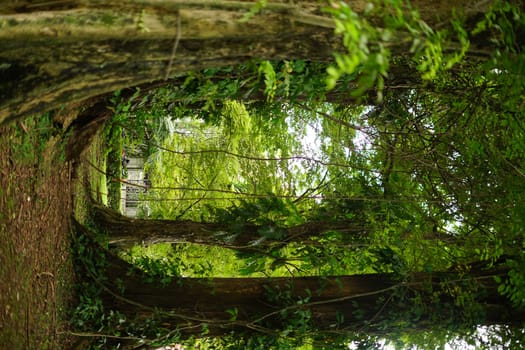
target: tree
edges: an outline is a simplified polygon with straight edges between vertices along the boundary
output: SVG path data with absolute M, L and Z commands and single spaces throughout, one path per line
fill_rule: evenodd
M 478 325 L 500 323 L 510 324 L 523 322 L 524 309 L 514 307 L 497 291 L 498 285 L 494 280 L 494 276 L 504 276 L 506 272 L 503 266 L 479 266 L 467 272 L 418 273 L 402 276 L 392 273 L 337 276 L 289 278 L 216 278 L 208 279 L 188 278 L 152 282 L 142 272 L 92 243 L 83 246 L 88 248 L 84 255 L 94 254 L 104 266 L 100 275 L 88 272 L 95 279 L 96 289 L 100 291 L 106 312 L 111 310 L 120 314 L 120 330 L 125 332 L 126 323 L 151 318 L 165 330 L 160 338 L 167 339 L 177 333 L 187 335 L 198 334 L 204 330 L 210 336 L 228 335 L 232 330 L 242 334 L 256 333 L 268 336 L 290 338 L 298 340 L 311 337 L 333 343 L 335 338 L 354 332 L 365 332 L 378 335 L 410 328 L 422 330 L 431 327 L 467 327 L 473 323 Z
M 325 233 L 331 231 L 343 232 L 348 235 L 355 235 L 356 239 L 365 232 L 365 228 L 352 222 L 309 222 L 291 227 L 280 227 L 276 225 L 259 225 L 248 222 L 217 223 L 209 222 L 195 222 L 187 220 L 168 220 L 134 219 L 123 216 L 110 209 L 97 206 L 95 219 L 99 228 L 107 233 L 109 244 L 127 246 L 135 244 L 176 243 L 192 243 L 206 245 L 215 245 L 242 251 L 264 252 L 272 248 L 280 247 L 292 242 L 308 242 L 311 238 L 321 236 Z
M 254 16 L 255 3 L 222 1 L 138 2 L 130 0 L 107 5 L 97 1 L 71 1 L 66 4 L 8 2 L 1 10 L 2 75 L 0 115 L 0 122 L 4 123 L 22 116 L 55 108 L 67 103 L 79 102 L 123 88 L 167 79 L 181 73 L 206 68 L 240 64 L 251 58 L 268 59 L 306 59 L 316 61 L 331 60 L 334 49 L 341 48 L 339 39 L 333 35 L 334 22 L 329 16 L 319 15 L 320 4 L 307 1 L 291 4 L 279 2 L 267 3 L 262 11 Z M 452 7 L 447 1 L 437 6 L 434 1 L 419 0 L 414 3 L 424 21 L 430 26 L 439 23 L 451 13 Z M 487 5 L 481 6 L 476 0 L 461 3 L 467 18 L 477 18 L 487 10 Z M 390 50 L 404 53 L 410 43 L 402 39 L 392 41 Z M 349 3 L 359 13 L 364 13 L 368 2 L 357 0 Z
M 94 106 L 84 112 L 88 124 L 93 111 L 108 114 L 100 100 L 116 89 L 177 79 L 190 70 L 244 63 L 250 58 L 271 59 L 301 58 L 314 61 L 329 61 L 335 48 L 339 53 L 328 69 L 328 86 L 334 88 L 345 75 L 353 81 L 354 99 L 372 90 L 377 99 L 366 113 L 336 118 L 340 125 L 323 128 L 331 137 L 325 146 L 333 161 L 349 160 L 352 172 L 333 166 L 330 175 L 338 178 L 327 187 L 325 214 L 350 219 L 358 201 L 356 194 L 366 194 L 371 203 L 360 207 L 369 236 L 368 257 L 361 262 L 377 274 L 286 279 L 263 280 L 210 280 L 212 289 L 202 287 L 202 280 L 181 279 L 161 289 L 158 285 L 144 285 L 143 276 L 105 251 L 95 251 L 109 262 L 101 276 L 88 267 L 85 272 L 104 294 L 105 307 L 170 325 L 175 317 L 181 332 L 205 325 L 218 334 L 227 327 L 279 336 L 325 330 L 333 333 L 364 328 L 374 331 L 395 329 L 408 306 L 414 328 L 435 324 L 449 325 L 523 321 L 523 185 L 523 144 L 523 82 L 523 58 L 522 51 L 523 15 L 519 6 L 498 1 L 490 11 L 486 2 L 467 1 L 452 22 L 447 21 L 452 9 L 451 2 L 413 1 L 420 14 L 393 0 L 383 3 L 393 8 L 367 6 L 369 2 L 331 3 L 326 15 L 317 4 L 226 2 L 136 2 L 131 0 L 109 5 L 97 1 L 77 2 L 14 3 L 4 7 L 0 25 L 1 59 L 0 122 L 8 122 L 24 115 L 79 101 Z M 138 229 L 157 234 L 165 226 L 184 235 L 205 229 L 231 231 L 224 223 L 130 221 L 99 209 L 99 222 L 115 235 L 134 240 Z M 278 229 L 285 239 L 299 233 L 309 237 L 333 228 L 328 220 Z M 368 141 L 359 157 L 348 151 L 356 135 L 347 131 L 356 120 Z M 277 88 L 274 68 L 262 61 L 259 72 L 265 76 L 265 90 L 271 101 Z M 260 226 L 244 223 L 235 244 L 249 245 Z M 446 304 L 452 312 L 434 320 L 423 316 Z M 333 118 L 332 110 L 345 111 L 345 106 L 314 110 Z M 420 238 L 433 237 L 432 246 Z M 342 38 L 333 37 L 333 28 Z M 298 102 L 306 110 L 312 106 Z M 249 281 L 254 289 L 243 287 Z M 209 235 L 198 239 L 209 242 Z M 195 291 L 190 299 L 187 289 Z
M 217 116 L 200 117 L 203 111 L 188 110 L 186 105 L 182 106 L 172 107 L 170 113 L 172 129 L 165 138 L 154 145 L 156 152 L 149 158 L 146 168 L 152 182 L 152 188 L 142 197 L 148 208 L 148 218 L 182 219 L 209 221 L 212 215 L 209 204 L 211 201 L 214 211 L 239 203 L 239 194 L 244 194 L 248 200 L 250 196 L 287 195 L 295 195 L 294 187 L 298 187 L 300 173 L 296 170 L 293 176 L 289 163 L 295 159 L 301 141 L 292 136 L 282 106 L 276 106 L 277 113 L 267 113 L 256 115 L 250 114 L 242 103 L 223 99 L 223 104 Z M 183 115 L 182 119 L 176 119 L 172 114 Z M 141 113 L 142 108 L 129 113 Z
M 376 189 L 382 200 L 367 211 L 372 226 L 366 227 L 375 239 L 384 239 L 374 246 L 376 265 L 368 263 L 382 273 L 345 276 L 332 276 L 289 279 L 207 279 L 209 290 L 198 288 L 204 281 L 199 279 L 183 279 L 178 282 L 194 291 L 191 301 L 180 298 L 193 316 L 197 307 L 203 318 L 195 319 L 180 312 L 174 318 L 186 319 L 188 328 L 205 323 L 210 334 L 223 334 L 224 330 L 259 332 L 276 336 L 305 332 L 315 338 L 328 329 L 328 334 L 338 334 L 365 327 L 370 334 L 380 331 L 393 332 L 396 324 L 406 328 L 408 318 L 414 328 L 467 324 L 522 323 L 524 309 L 512 305 L 501 293 L 501 281 L 513 275 L 509 270 L 520 258 L 520 247 L 514 247 L 522 231 L 508 228 L 521 220 L 518 215 L 502 216 L 506 209 L 518 210 L 524 203 L 515 201 L 515 195 L 523 191 L 522 185 L 515 183 L 522 157 L 508 152 L 520 138 L 521 128 L 508 128 L 513 114 L 499 114 L 495 121 L 485 114 L 492 109 L 473 108 L 474 102 L 491 101 L 494 92 L 491 87 L 463 88 L 465 95 L 458 96 L 457 91 L 446 93 L 446 85 L 436 97 L 435 91 L 413 91 L 409 94 L 387 95 L 381 109 L 365 122 L 374 147 L 362 155 L 362 165 L 369 166 L 368 186 Z M 215 226 L 201 223 L 157 221 L 127 221 L 116 217 L 109 231 L 125 234 L 129 230 L 145 232 L 152 227 L 158 232 L 164 223 L 172 233 L 187 224 L 194 230 L 228 232 L 230 228 L 221 224 Z M 114 295 L 106 301 L 107 305 L 120 309 L 111 299 L 124 303 L 146 301 L 146 308 L 163 306 L 169 309 L 180 306 L 164 296 L 166 292 L 156 288 L 137 288 L 140 282 L 122 281 L 128 293 L 121 298 Z M 449 254 L 445 258 L 420 252 L 430 247 L 421 243 L 422 234 L 435 235 L 438 254 Z M 291 228 L 284 236 L 283 241 L 296 229 L 313 229 L 307 235 L 322 232 L 325 222 L 320 226 L 306 224 Z M 272 295 L 272 291 L 287 300 L 280 308 L 261 297 L 261 293 Z M 249 244 L 261 227 L 244 224 L 248 234 L 237 243 Z M 334 161 L 342 149 L 344 134 L 329 146 Z M 352 185 L 361 177 L 359 172 L 341 175 Z M 167 288 L 169 295 L 179 295 L 181 286 L 173 282 Z M 421 197 L 420 201 L 401 201 L 407 193 Z M 350 194 L 343 180 L 333 187 Z M 450 242 L 446 230 L 451 230 L 457 241 Z M 449 206 L 446 198 L 453 198 L 458 207 Z M 487 201 L 481 191 L 490 192 L 492 201 Z M 167 324 L 173 321 L 169 312 L 163 320 Z M 412 250 L 414 241 L 421 245 L 420 251 Z M 439 259 L 447 260 L 446 265 L 434 263 Z M 108 274 L 112 276 L 125 275 L 122 271 Z M 438 314 L 444 318 L 432 319 L 429 315 Z M 502 284 L 515 288 L 515 281 Z M 484 154 L 485 161 L 479 162 L 479 154 Z M 471 93 L 484 99 L 473 100 Z M 462 125 L 462 129 L 453 130 L 454 125 Z M 219 305 L 214 304 L 214 300 L 225 300 Z M 155 295 L 155 301 L 148 301 L 150 295 Z M 231 287 L 242 294 L 237 295 L 231 291 Z M 467 317 L 460 320 L 454 317 L 461 315 Z M 515 290 L 509 294 L 522 295 Z M 479 239 L 486 239 L 484 247 Z M 134 307 L 132 314 L 140 313 Z M 361 290 L 355 293 L 356 284 Z M 448 228 L 455 223 L 457 228 Z M 282 321 L 283 314 L 288 323 Z

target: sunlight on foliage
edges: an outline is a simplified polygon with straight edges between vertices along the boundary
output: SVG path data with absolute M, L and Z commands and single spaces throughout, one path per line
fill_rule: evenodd
M 249 315 L 240 302 L 220 310 L 224 329 L 247 330 L 258 335 L 245 338 L 234 332 L 219 338 L 209 338 L 217 324 L 207 319 L 184 319 L 188 327 L 201 333 L 188 343 L 205 348 L 304 349 L 329 348 L 335 344 L 342 348 L 443 348 L 450 344 L 488 349 L 493 344 L 521 346 L 520 333 L 503 325 L 507 319 L 520 319 L 524 304 L 523 221 L 525 131 L 522 120 L 525 65 L 519 35 L 525 32 L 524 17 L 519 6 L 497 1 L 490 10 L 466 23 L 464 13 L 453 13 L 440 25 L 422 20 L 417 10 L 402 0 L 370 1 L 361 14 L 343 2 L 331 2 L 325 10 L 334 19 L 335 31 L 345 47 L 330 64 L 307 61 L 253 61 L 241 66 L 208 69 L 179 76 L 171 86 L 114 100 L 115 120 L 124 131 L 124 140 L 145 150 L 152 186 L 141 199 L 149 211 L 149 219 L 170 220 L 197 228 L 183 234 L 171 243 L 137 245 L 121 255 L 150 275 L 145 282 L 165 284 L 203 277 L 212 287 L 216 277 L 264 277 L 278 283 L 265 285 L 256 302 L 272 308 L 262 315 Z M 351 292 L 323 300 L 323 291 L 334 279 L 342 291 L 344 278 L 355 278 Z M 100 313 L 95 300 L 80 312 L 89 320 Z M 293 282 L 314 281 L 319 290 L 308 288 L 294 290 Z M 494 49 L 476 50 L 481 35 L 490 39 Z M 266 2 L 259 2 L 247 16 L 266 10 Z

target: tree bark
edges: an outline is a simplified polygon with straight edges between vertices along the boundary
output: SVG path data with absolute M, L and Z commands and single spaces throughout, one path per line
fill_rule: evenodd
M 274 232 L 268 232 L 271 228 L 248 223 L 243 223 L 239 225 L 232 223 L 213 223 L 188 221 L 136 219 L 126 217 L 106 207 L 96 206 L 96 213 L 95 218 L 97 225 L 109 235 L 109 245 L 128 246 L 135 244 L 174 243 L 192 243 L 206 245 L 220 246 L 241 251 L 265 251 L 270 248 L 277 247 L 293 242 L 300 242 L 307 243 L 311 238 L 319 236 L 328 231 L 334 230 L 348 234 L 356 237 L 365 233 L 365 229 L 363 225 L 350 222 L 310 222 L 288 228 L 273 227 Z
M 117 310 L 131 319 L 136 318 L 160 317 L 165 327 L 172 330 L 179 329 L 184 336 L 198 334 L 206 323 L 210 336 L 226 335 L 233 331 L 268 334 L 276 336 L 292 322 L 304 316 L 303 322 L 312 331 L 337 335 L 365 331 L 369 334 L 393 331 L 407 328 L 424 329 L 436 326 L 464 325 L 468 327 L 495 324 L 517 324 L 525 320 L 525 309 L 513 308 L 509 301 L 498 293 L 494 275 L 505 277 L 507 270 L 496 267 L 487 270 L 473 269 L 467 272 L 415 273 L 403 277 L 390 273 L 344 276 L 277 278 L 177 278 L 163 286 L 159 281 L 145 282 L 147 276 L 111 253 L 94 244 L 97 260 L 104 256 L 105 267 L 103 276 L 92 276 L 101 289 L 106 310 Z
M 31 114 L 45 111 L 124 88 L 157 81 L 185 72 L 211 67 L 235 65 L 253 58 L 268 59 L 306 59 L 316 61 L 331 60 L 333 51 L 340 48 L 340 39 L 334 36 L 332 20 L 321 13 L 321 4 L 309 1 L 268 3 L 262 11 L 246 21 L 240 21 L 255 3 L 250 1 L 212 1 L 205 0 L 183 1 L 142 1 L 126 0 L 110 3 L 96 0 L 72 1 L 14 1 L 2 5 L 0 16 L 0 124 Z M 459 6 L 453 1 L 414 0 L 414 6 L 420 10 L 422 19 L 432 25 L 448 19 L 453 8 Z M 476 15 L 485 10 L 488 5 L 478 6 L 478 1 L 471 0 L 460 4 L 463 8 Z M 361 12 L 366 8 L 367 1 L 355 0 L 349 2 L 354 11 Z M 405 44 L 400 43 L 397 51 L 406 52 Z
M 273 9 L 256 16 L 246 22 L 239 21 L 253 4 L 245 2 L 215 2 L 211 1 L 179 2 L 151 1 L 147 2 L 123 1 L 111 7 L 96 1 L 87 1 L 85 5 L 59 11 L 54 10 L 6 15 L 0 18 L 5 25 L 0 34 L 1 51 L 0 58 L 3 80 L 1 88 L 0 123 L 11 120 L 19 115 L 40 112 L 66 103 L 149 82 L 161 80 L 179 73 L 211 67 L 235 65 L 256 57 L 264 59 L 307 58 L 314 60 L 328 60 L 338 40 L 333 37 L 332 29 L 313 24 L 303 24 L 287 4 L 277 3 Z M 178 42 L 176 53 L 172 54 L 177 38 Z M 320 17 L 319 21 L 326 21 L 326 17 Z

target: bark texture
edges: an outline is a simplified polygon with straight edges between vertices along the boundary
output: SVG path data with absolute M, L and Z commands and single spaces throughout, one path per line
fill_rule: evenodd
M 309 58 L 315 60 L 328 60 L 337 41 L 332 34 L 332 29 L 323 27 L 326 17 L 320 17 L 321 25 L 301 23 L 301 19 L 289 11 L 289 5 L 279 4 L 273 9 L 242 22 L 242 17 L 253 4 L 245 2 L 226 2 L 198 1 L 194 2 L 124 1 L 108 6 L 96 1 L 87 1 L 85 6 L 78 5 L 65 9 L 3 15 L 0 19 L 3 27 L 0 33 L 0 71 L 3 78 L 0 93 L 0 124 L 21 115 L 39 112 L 70 102 L 145 83 L 164 79 L 168 75 L 211 67 L 239 64 L 251 58 Z M 173 49 L 177 40 L 177 50 L 173 56 Z
M 106 207 L 97 206 L 95 218 L 98 226 L 108 234 L 110 245 L 125 246 L 136 244 L 175 243 L 192 243 L 206 245 L 212 245 L 244 251 L 263 251 L 273 247 L 285 245 L 291 242 L 300 242 L 307 243 L 313 237 L 321 235 L 327 231 L 334 230 L 356 236 L 365 233 L 365 228 L 361 225 L 350 222 L 310 222 L 288 228 L 281 228 L 275 227 L 275 237 L 263 236 L 262 229 L 267 233 L 268 228 L 245 222 L 241 225 L 222 223 L 212 223 L 188 221 L 136 219 L 126 217 Z
M 255 4 L 251 1 L 222 1 L 200 0 L 188 1 L 126 0 L 115 2 L 93 0 L 72 1 L 15 1 L 3 3 L 0 14 L 0 124 L 34 113 L 38 113 L 124 88 L 163 80 L 181 73 L 205 68 L 240 64 L 252 58 L 269 59 L 306 59 L 318 61 L 331 60 L 334 49 L 340 48 L 340 39 L 334 36 L 332 21 L 321 10 L 322 4 L 313 1 L 271 2 L 259 13 L 244 22 L 243 17 Z M 473 15 L 482 13 L 488 5 L 473 1 L 465 2 L 418 0 L 413 5 L 420 10 L 422 18 L 432 25 L 448 20 L 452 8 L 461 7 Z M 368 1 L 354 0 L 348 2 L 356 12 L 363 11 Z
M 211 335 L 225 335 L 232 331 L 253 332 L 276 335 L 293 321 L 307 315 L 303 320 L 306 326 L 317 331 L 338 334 L 360 331 L 374 332 L 395 331 L 396 327 L 424 329 L 434 326 L 495 324 L 499 323 L 516 324 L 525 320 L 525 310 L 512 307 L 508 301 L 498 293 L 494 275 L 503 276 L 508 272 L 504 268 L 493 267 L 487 270 L 474 268 L 468 272 L 416 273 L 403 277 L 389 273 L 345 276 L 274 278 L 176 278 L 164 285 L 154 279 L 146 282 L 147 276 L 113 254 L 92 242 L 92 253 L 97 259 L 99 267 L 104 260 L 103 275 L 93 275 L 92 269 L 88 273 L 100 287 L 106 310 L 117 310 L 131 319 L 154 317 L 162 320 L 164 327 L 178 329 L 186 336 L 200 333 L 203 324 L 207 325 Z M 456 303 L 458 295 L 463 295 L 464 303 Z M 84 228 L 77 225 L 79 231 L 85 232 Z

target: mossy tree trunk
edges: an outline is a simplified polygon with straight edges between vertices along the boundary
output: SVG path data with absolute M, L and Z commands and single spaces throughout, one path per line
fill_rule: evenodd
M 97 206 L 96 210 L 95 219 L 98 227 L 108 235 L 108 244 L 116 246 L 129 246 L 135 244 L 175 243 L 191 243 L 212 246 L 218 246 L 243 251 L 263 252 L 273 248 L 280 247 L 292 242 L 296 242 L 308 244 L 312 238 L 320 236 L 329 231 L 336 231 L 353 238 L 354 242 L 367 233 L 364 225 L 356 222 L 309 222 L 288 228 L 261 226 L 249 223 L 218 223 L 169 220 L 136 219 L 123 216 L 113 210 L 105 207 Z
M 265 59 L 306 58 L 313 60 L 329 60 L 337 41 L 326 17 L 312 15 L 314 24 L 303 23 L 302 18 L 285 3 L 280 3 L 245 22 L 240 20 L 253 4 L 248 2 L 179 1 L 174 2 L 149 1 L 145 2 L 123 1 L 107 6 L 103 2 L 87 1 L 78 6 L 68 1 L 65 9 L 2 15 L 0 37 L 0 74 L 3 78 L 0 87 L 0 124 L 21 115 L 34 113 L 123 88 L 164 79 L 182 72 L 212 67 L 236 65 L 255 57 Z
M 525 320 L 525 309 L 515 307 L 498 292 L 498 285 L 494 277 L 504 278 L 509 271 L 505 266 L 483 264 L 457 272 L 414 272 L 402 276 L 392 273 L 383 273 L 342 276 L 327 276 L 264 278 L 188 278 L 174 277 L 168 280 L 148 275 L 123 260 L 94 241 L 87 228 L 74 221 L 81 250 L 79 267 L 85 268 L 84 275 L 97 286 L 106 313 L 112 310 L 123 314 L 125 322 L 142 322 L 155 320 L 169 334 L 179 333 L 184 337 L 199 335 L 206 327 L 208 336 L 223 336 L 236 332 L 279 337 L 285 329 L 290 335 L 301 337 L 301 328 L 308 337 L 346 337 L 361 332 L 380 335 L 390 332 L 452 327 L 469 329 L 482 325 L 521 325 Z
M 242 19 L 255 6 L 253 1 L 218 1 L 204 0 L 182 1 L 140 1 L 128 0 L 109 2 L 95 0 L 73 1 L 9 1 L 3 3 L 0 12 L 0 124 L 34 113 L 39 113 L 120 89 L 163 80 L 181 73 L 211 67 L 236 65 L 253 58 L 266 59 L 306 59 L 314 61 L 331 60 L 334 49 L 340 49 L 340 39 L 333 34 L 333 21 L 321 11 L 322 4 L 313 1 L 269 2 L 262 11 L 246 21 Z M 421 17 L 431 25 L 448 19 L 453 8 L 461 6 L 475 14 L 486 9 L 473 6 L 479 1 L 468 1 L 459 5 L 451 1 L 416 0 L 413 5 L 421 11 Z M 348 1 L 355 12 L 363 11 L 368 2 L 360 0 Z M 391 47 L 393 51 L 406 52 L 406 43 L 399 43 L 399 48 Z
M 394 331 L 398 328 L 426 329 L 437 326 L 468 326 L 498 324 L 516 324 L 525 320 L 525 310 L 512 307 L 508 301 L 498 293 L 494 276 L 504 276 L 506 272 L 495 267 L 489 270 L 473 270 L 459 274 L 451 272 L 433 273 L 416 273 L 403 277 L 388 273 L 345 276 L 278 278 L 180 278 L 163 285 L 159 281 L 145 282 L 144 275 L 111 253 L 106 252 L 106 266 L 104 282 L 98 281 L 104 292 L 104 302 L 106 310 L 117 310 L 131 318 L 156 316 L 162 320 L 164 326 L 173 329 L 179 328 L 184 336 L 202 332 L 202 325 L 206 324 L 211 336 L 228 335 L 232 330 L 244 332 L 277 335 L 284 329 L 290 326 L 296 330 L 300 328 L 297 322 L 312 330 L 341 335 L 365 330 L 371 334 L 375 332 Z

